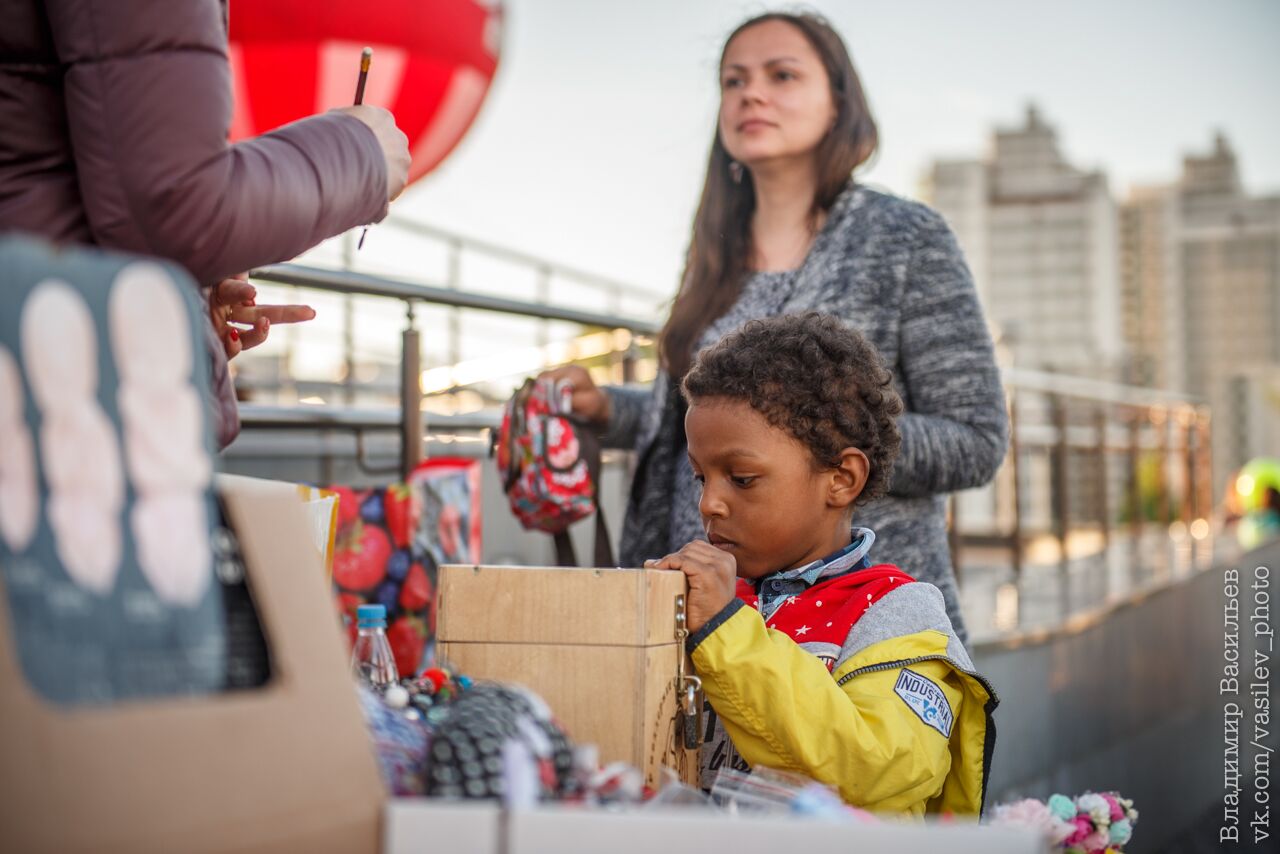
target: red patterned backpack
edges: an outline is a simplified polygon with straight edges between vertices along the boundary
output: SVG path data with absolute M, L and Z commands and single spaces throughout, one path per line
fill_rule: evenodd
M 570 415 L 572 387 L 566 380 L 528 379 L 508 402 L 492 449 L 513 513 L 526 529 L 544 531 L 554 535 L 558 565 L 577 566 L 576 556 L 567 531 L 569 525 L 595 512 L 596 520 L 594 566 L 612 567 L 614 562 L 605 521 L 597 500 L 597 487 L 600 478 L 601 452 L 599 441 L 590 428 Z

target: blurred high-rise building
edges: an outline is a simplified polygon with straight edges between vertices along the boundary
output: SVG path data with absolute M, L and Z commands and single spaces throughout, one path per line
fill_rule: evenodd
M 996 129 L 990 154 L 985 159 L 936 161 L 926 181 L 925 197 L 952 224 L 971 267 L 994 334 L 1017 366 L 1102 379 L 1115 378 L 1121 355 L 1116 209 L 1103 173 L 1081 170 L 1067 162 L 1059 150 L 1056 131 L 1030 106 L 1021 127 Z
M 1193 394 L 1209 401 L 1213 414 L 1215 494 L 1220 494 L 1225 474 L 1256 455 L 1277 453 L 1277 430 L 1265 428 L 1269 418 L 1280 421 L 1276 376 L 1280 373 L 1280 196 L 1250 197 L 1242 187 L 1236 156 L 1221 133 L 1207 154 L 1185 156 L 1181 178 L 1171 185 L 1136 188 L 1121 206 L 1121 282 L 1124 338 L 1128 355 L 1124 371 L 1127 381 Z
M 1081 169 L 1068 162 L 1059 149 L 1056 130 L 1031 105 L 1020 126 L 996 129 L 986 158 L 935 161 L 924 182 L 924 198 L 947 218 L 964 250 L 1004 365 L 1100 380 L 1116 380 L 1122 360 L 1116 208 L 1103 173 Z M 956 507 L 968 527 L 1005 526 L 1011 512 L 1013 469 L 1007 465 L 992 486 L 960 495 Z M 1047 528 L 1051 515 L 1049 482 L 1052 463 L 1048 455 L 1032 454 L 1024 460 L 1019 477 L 1024 480 L 1023 523 L 1031 527 Z M 1099 484 L 1094 468 L 1073 451 L 1066 466 L 1071 518 L 1097 522 Z M 1031 397 L 1018 405 L 1022 422 L 1048 424 L 1054 417 L 1047 397 Z M 1071 420 L 1092 415 L 1078 411 Z

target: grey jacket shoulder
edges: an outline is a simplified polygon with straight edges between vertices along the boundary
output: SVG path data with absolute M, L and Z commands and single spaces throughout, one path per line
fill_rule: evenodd
M 862 185 L 856 185 L 838 201 L 833 213 L 839 220 L 835 232 L 841 242 L 871 243 L 874 249 L 889 252 L 910 251 L 915 247 L 912 240 L 903 240 L 903 236 L 924 239 L 942 234 L 949 235 L 950 229 L 942 215 L 925 203 Z M 882 235 L 893 235 L 894 241 L 881 244 L 877 239 Z M 858 228 L 849 228 L 850 224 L 856 224 Z
M 928 288 L 935 284 L 957 284 L 968 276 L 963 254 L 943 217 L 925 204 L 854 183 L 838 199 L 801 272 L 786 313 L 816 310 L 843 316 L 864 318 L 859 328 L 880 348 L 891 365 L 896 361 L 896 318 L 906 285 Z M 917 276 L 923 258 L 945 261 L 965 274 L 943 283 L 937 276 Z
M 879 642 L 928 630 L 937 631 L 947 636 L 946 656 L 963 669 L 972 672 L 974 665 L 963 643 L 957 636 L 948 614 L 943 595 L 936 586 L 923 582 L 913 582 L 895 588 L 873 604 L 852 628 L 843 645 L 835 665 L 836 669 L 852 657 Z
M 876 218 L 886 225 L 918 229 L 925 228 L 947 227 L 944 218 L 934 209 L 922 202 L 872 188 L 866 185 L 857 185 L 854 189 L 851 204 L 846 208 L 850 212 L 861 209 L 868 215 Z

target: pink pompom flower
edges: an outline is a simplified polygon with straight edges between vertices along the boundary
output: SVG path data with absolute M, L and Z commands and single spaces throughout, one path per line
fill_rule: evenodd
M 997 826 L 1007 826 L 1028 828 L 1039 832 L 1050 841 L 1051 845 L 1057 846 L 1074 831 L 1074 826 L 1057 818 L 1044 802 L 1034 799 L 1026 799 L 998 806 L 994 811 L 991 823 Z
M 1109 842 L 1109 834 L 1106 829 L 1098 828 L 1078 843 L 1090 854 L 1097 852 L 1105 852 Z
M 1064 845 L 1070 847 L 1078 846 L 1088 837 L 1094 832 L 1094 826 L 1091 820 L 1086 816 L 1078 816 L 1067 824 L 1073 824 L 1075 828 L 1064 841 Z

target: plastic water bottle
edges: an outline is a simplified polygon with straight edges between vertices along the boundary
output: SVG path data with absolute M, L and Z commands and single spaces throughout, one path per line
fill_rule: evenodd
M 398 670 L 386 634 L 386 608 L 382 604 L 357 606 L 358 635 L 352 652 L 351 667 L 353 675 L 378 690 L 398 682 Z

